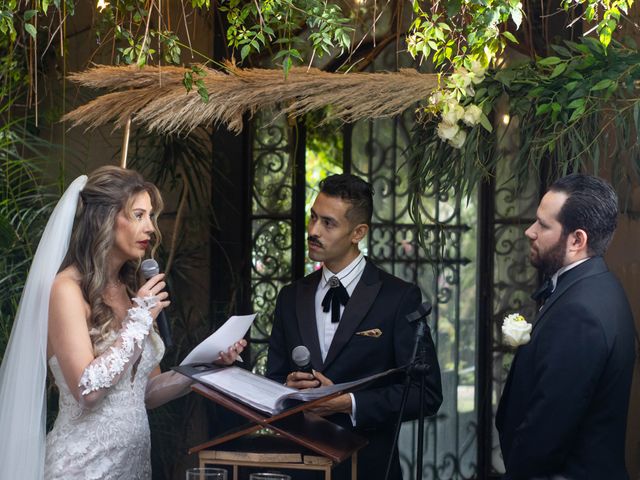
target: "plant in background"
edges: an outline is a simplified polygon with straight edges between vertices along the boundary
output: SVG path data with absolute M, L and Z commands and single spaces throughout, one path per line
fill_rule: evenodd
M 612 40 L 612 36 L 623 14 L 626 16 L 633 3 L 633 0 L 563 0 L 562 5 L 565 10 L 577 10 L 578 6 L 585 12 L 577 17 L 583 19 L 590 23 L 596 24 L 584 34 L 587 35 L 594 31 L 598 34 L 599 41 L 606 48 Z
M 286 75 L 295 62 L 305 62 L 303 55 L 308 52 L 311 63 L 315 56 L 321 57 L 325 54 L 331 54 L 336 48 L 341 52 L 350 47 L 353 28 L 348 17 L 343 16 L 341 7 L 336 4 L 319 0 L 261 0 L 257 1 L 223 0 L 219 9 L 226 13 L 229 24 L 227 31 L 228 44 L 235 49 L 239 49 L 241 61 L 253 53 L 258 53 L 267 48 L 273 50 L 273 61 L 280 63 Z M 307 29 L 308 38 L 299 34 Z M 303 51 L 309 47 L 310 52 Z
M 640 177 L 637 133 L 640 129 L 640 96 L 635 84 L 640 80 L 640 55 L 635 46 L 627 47 L 614 41 L 606 48 L 597 40 L 585 36 L 580 42 L 566 42 L 552 47 L 556 55 L 488 72 L 483 82 L 476 86 L 473 96 L 467 96 L 461 105 L 450 99 L 443 101 L 448 114 L 443 116 L 443 121 L 463 118 L 462 108 L 472 105 L 480 105 L 485 116 L 494 111 L 500 98 L 506 101 L 507 109 L 504 113 L 517 130 L 509 130 L 520 137 L 520 144 L 511 168 L 518 184 L 525 185 L 530 171 L 541 172 L 547 167 L 551 176 L 581 169 L 598 171 L 602 158 L 615 158 L 614 179 L 627 181 Z M 467 197 L 482 179 L 490 176 L 504 153 L 497 149 L 498 137 L 479 131 L 478 124 L 471 126 L 463 146 L 457 149 L 451 132 L 441 127 L 433 115 L 426 115 L 415 129 L 411 156 L 416 169 L 415 180 L 418 191 L 436 186 L 443 191 L 452 191 Z

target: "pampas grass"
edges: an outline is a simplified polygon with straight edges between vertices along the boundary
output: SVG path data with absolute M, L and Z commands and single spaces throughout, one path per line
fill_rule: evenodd
M 347 122 L 373 118 L 393 117 L 427 98 L 437 85 L 437 76 L 433 74 L 421 74 L 410 68 L 391 73 L 329 73 L 316 69 L 292 68 L 285 79 L 282 70 L 256 69 L 242 69 L 227 63 L 223 72 L 199 66 L 205 73 L 201 78 L 210 98 L 206 104 L 195 89 L 187 91 L 182 83 L 185 74 L 193 70 L 179 67 L 171 67 L 97 66 L 86 71 L 69 75 L 71 80 L 83 86 L 110 91 L 65 115 L 64 120 L 89 129 L 112 123 L 122 128 L 130 116 L 135 124 L 153 132 L 166 134 L 187 133 L 202 125 L 223 124 L 236 133 L 242 131 L 244 114 L 253 115 L 258 109 L 273 108 L 282 114 L 297 117 L 314 110 L 330 106 L 327 120 L 337 119 Z

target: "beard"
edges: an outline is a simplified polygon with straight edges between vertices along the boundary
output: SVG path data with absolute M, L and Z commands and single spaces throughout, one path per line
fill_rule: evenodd
M 563 234 L 557 242 L 544 253 L 537 251 L 537 255 L 531 254 L 530 259 L 531 264 L 537 269 L 546 277 L 550 277 L 561 268 L 564 266 L 564 261 L 566 253 L 566 241 L 567 235 Z

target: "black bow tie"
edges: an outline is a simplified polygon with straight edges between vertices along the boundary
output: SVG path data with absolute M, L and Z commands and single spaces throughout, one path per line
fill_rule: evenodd
M 330 287 L 322 302 L 323 311 L 327 313 L 331 307 L 331 319 L 332 323 L 338 323 L 340 319 L 340 305 L 346 305 L 349 299 L 349 295 L 345 287 L 344 287 L 336 276 L 332 276 L 328 282 Z
M 552 294 L 554 290 L 554 286 L 551 278 L 549 278 L 542 283 L 542 284 L 530 297 L 535 301 L 544 303 L 545 300 Z

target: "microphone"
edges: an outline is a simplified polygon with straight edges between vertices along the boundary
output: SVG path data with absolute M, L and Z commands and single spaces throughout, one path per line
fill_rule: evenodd
M 294 363 L 297 367 L 299 371 L 307 373 L 313 373 L 311 363 L 310 352 L 306 346 L 301 345 L 294 348 L 291 355 L 292 359 Z
M 162 309 L 156 319 L 160 335 L 162 338 L 166 347 L 169 348 L 173 347 L 173 342 L 171 337 L 171 333 L 168 321 L 164 311 Z M 140 268 L 144 279 L 148 279 L 160 273 L 157 261 L 153 259 L 146 259 L 142 261 Z

